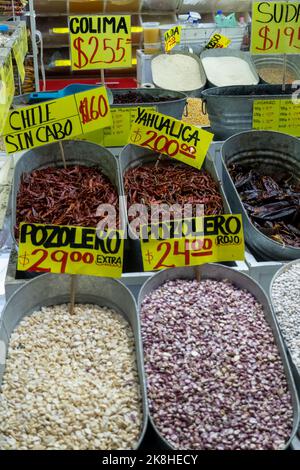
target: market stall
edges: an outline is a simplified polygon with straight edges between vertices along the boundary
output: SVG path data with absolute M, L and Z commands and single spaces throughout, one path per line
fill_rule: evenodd
M 268 2 L 268 11 L 259 7 L 261 2 L 239 1 L 54 1 L 32 1 L 11 3 L 13 14 L 0 15 L 0 209 L 0 257 L 2 294 L 0 301 L 0 449 L 43 450 L 260 450 L 300 450 L 300 309 L 300 171 L 299 50 L 300 2 Z

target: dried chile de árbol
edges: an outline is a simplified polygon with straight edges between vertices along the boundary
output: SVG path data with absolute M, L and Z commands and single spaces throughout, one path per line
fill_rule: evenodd
M 87 227 L 95 227 L 104 217 L 103 215 L 97 216 L 97 210 L 101 204 L 110 204 L 116 208 L 117 224 L 119 219 L 119 202 L 117 190 L 99 168 L 74 165 L 66 168 L 51 167 L 35 170 L 30 173 L 23 173 L 17 197 L 17 207 L 15 235 L 18 240 L 19 226 L 21 222 L 60 225 L 69 225 Z
M 250 169 L 241 165 L 230 165 L 228 169 L 245 208 L 253 224 L 257 228 L 264 234 L 270 238 L 284 245 L 300 248 L 300 182 L 295 179 L 294 175 L 286 172 L 279 172 L 271 176 L 259 169 Z

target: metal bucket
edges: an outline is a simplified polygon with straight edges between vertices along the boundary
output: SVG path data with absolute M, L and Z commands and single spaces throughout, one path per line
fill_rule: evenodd
M 259 55 L 252 55 L 252 60 L 256 68 L 257 72 L 261 79 L 262 83 L 270 83 L 263 79 L 259 72 L 260 68 L 265 67 L 282 67 L 282 77 L 283 79 L 284 63 L 284 55 L 270 54 L 263 55 L 257 54 Z M 300 79 L 300 58 L 298 54 L 290 54 L 286 56 L 286 65 L 287 71 L 289 71 L 295 75 L 296 79 Z
M 282 86 L 278 85 L 258 85 L 256 86 L 242 86 L 218 87 L 212 88 L 202 91 L 202 95 L 204 103 L 204 109 L 206 106 L 212 130 L 217 140 L 225 140 L 233 135 L 243 131 L 251 130 L 253 126 L 253 102 L 258 100 L 275 99 L 291 99 L 294 91 L 290 85 L 286 85 L 286 91 L 282 93 Z
M 185 94 L 189 97 L 201 97 L 201 93 L 202 91 L 205 87 L 207 79 L 205 73 L 202 63 L 198 55 L 194 54 L 190 52 L 176 51 L 172 51 L 168 54 L 187 56 L 193 58 L 197 63 L 199 67 L 199 75 L 203 84 L 200 88 L 193 90 L 182 90 L 181 92 Z M 155 58 L 159 56 L 165 54 L 158 53 L 160 54 L 157 54 L 152 57 L 151 66 L 152 75 L 153 79 L 153 83 L 158 87 L 160 86 L 159 81 L 155 81 L 153 69 L 155 66 L 154 62 Z M 177 92 L 172 92 L 175 93 L 179 93 Z M 163 88 L 159 89 L 163 90 Z
M 122 151 L 119 158 L 121 185 L 122 194 L 126 197 L 124 186 L 124 178 L 125 172 L 131 168 L 147 163 L 157 161 L 158 154 L 149 149 L 142 148 L 131 144 L 128 144 Z M 129 224 L 127 210 L 127 206 L 125 209 L 125 218 L 128 228 L 129 242 L 131 246 L 131 256 L 134 252 L 134 259 L 132 260 L 134 264 L 133 270 L 137 272 L 143 272 L 143 266 L 140 240 L 135 238 Z M 221 194 L 225 213 L 230 214 L 231 210 L 222 185 L 217 175 L 217 172 L 213 162 L 208 158 L 206 158 L 203 167 L 213 178 L 219 185 L 220 194 Z M 166 159 L 171 161 L 167 156 Z
M 259 78 L 254 64 L 249 53 L 237 50 L 231 50 L 223 48 L 221 49 L 212 49 L 206 50 L 201 53 L 200 57 L 205 72 L 208 80 L 209 80 L 205 67 L 204 62 L 203 64 L 203 59 L 209 57 L 217 59 L 221 57 L 231 57 L 240 59 L 247 63 L 252 74 L 256 82 L 256 86 L 259 82 Z M 214 82 L 209 81 L 210 87 L 215 87 L 217 86 Z M 222 76 L 222 70 L 220 70 L 220 76 Z
M 230 138 L 224 143 L 221 151 L 222 155 L 222 182 L 231 207 L 234 212 L 242 213 L 243 219 L 246 242 L 251 249 L 263 260 L 284 261 L 296 259 L 300 258 L 300 248 L 285 246 L 273 240 L 265 235 L 253 225 L 242 202 L 227 168 L 230 163 L 241 164 L 252 168 L 256 164 L 260 164 L 268 174 L 273 174 L 281 170 L 287 171 L 300 179 L 300 143 L 299 139 L 278 132 L 266 131 L 250 131 L 238 134 Z
M 115 310 L 123 316 L 129 323 L 133 331 L 135 340 L 136 358 L 139 377 L 143 412 L 143 424 L 137 448 L 142 442 L 146 430 L 148 418 L 148 411 L 145 378 L 143 360 L 143 353 L 140 330 L 140 323 L 136 308 L 135 300 L 130 292 L 123 284 L 118 281 L 113 279 L 84 276 L 76 276 L 77 281 L 76 290 L 76 303 L 88 304 L 92 304 L 100 306 L 106 306 Z M 25 317 L 42 308 L 40 307 L 68 303 L 70 298 L 70 276 L 51 274 L 44 274 L 30 281 L 16 291 L 6 304 L 1 318 L 0 327 L 0 341 L 4 342 L 7 352 L 10 336 L 20 321 Z M 5 368 L 5 365 L 0 363 L 0 384 L 1 384 Z
M 283 343 L 271 305 L 266 295 L 260 286 L 251 278 L 248 275 L 240 273 L 231 268 L 215 264 L 207 264 L 199 267 L 201 279 L 228 280 L 241 289 L 245 289 L 250 292 L 263 307 L 266 320 L 272 330 L 276 344 L 280 354 L 286 375 L 287 380 L 292 398 L 294 414 L 293 429 L 289 440 L 286 444 L 286 448 L 290 446 L 295 437 L 299 424 L 299 403 L 294 381 Z M 150 278 L 144 285 L 141 290 L 138 301 L 138 310 L 140 313 L 142 303 L 145 297 L 158 288 L 166 281 L 178 279 L 195 279 L 196 275 L 196 271 L 194 267 L 187 267 L 183 268 L 177 268 L 161 271 Z M 159 433 L 149 411 L 150 420 L 157 433 L 166 447 L 172 448 L 169 442 Z
M 300 264 L 300 259 L 286 264 L 276 272 L 271 281 L 269 293 L 270 298 L 273 305 L 273 309 L 276 317 L 276 312 L 273 300 L 273 287 L 275 282 L 284 272 L 289 270 L 292 266 L 296 264 Z M 300 396 L 300 369 L 296 367 L 296 366 L 293 360 L 290 352 L 288 346 L 286 346 L 287 351 L 288 355 L 291 365 L 295 381 L 299 396 Z M 287 297 L 289 294 L 289 292 L 286 292 Z M 285 340 L 283 336 L 283 340 L 285 343 Z M 279 330 L 280 328 L 280 323 L 279 325 Z M 300 285 L 299 288 L 300 290 Z
M 115 104 L 111 105 L 111 109 L 120 108 L 124 108 L 131 107 L 135 108 L 142 107 L 156 107 L 157 111 L 158 112 L 180 120 L 181 120 L 182 116 L 186 103 L 187 96 L 184 93 L 175 91 L 168 90 L 164 90 L 159 88 L 155 88 L 147 89 L 139 88 L 137 89 L 112 89 L 113 96 L 115 101 L 115 97 L 121 96 L 127 94 L 128 92 L 132 92 L 142 96 L 151 96 L 156 99 L 168 97 L 171 98 L 167 101 L 156 101 L 144 103 L 133 103 Z
M 95 166 L 102 170 L 116 188 L 120 196 L 122 195 L 119 177 L 118 162 L 115 156 L 105 148 L 93 143 L 82 141 L 74 141 L 70 140 L 62 142 L 67 165 L 74 165 Z M 14 174 L 12 192 L 12 237 L 15 242 L 14 228 L 16 223 L 16 216 L 17 196 L 20 184 L 22 174 L 31 172 L 36 169 L 40 169 L 48 167 L 63 167 L 60 147 L 58 143 L 53 143 L 42 147 L 25 152 L 18 161 L 15 167 Z M 120 215 L 121 225 L 125 227 L 124 222 L 124 208 L 121 198 L 120 203 Z

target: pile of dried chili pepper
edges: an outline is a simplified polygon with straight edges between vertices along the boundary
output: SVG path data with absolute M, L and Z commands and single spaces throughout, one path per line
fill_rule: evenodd
M 95 227 L 104 217 L 95 215 L 100 204 L 110 204 L 116 207 L 118 222 L 119 206 L 118 192 L 111 182 L 98 168 L 77 165 L 64 168 L 50 167 L 33 171 L 29 174 L 23 173 L 17 197 L 17 208 L 15 234 L 17 239 L 19 226 L 21 222 L 61 225 L 69 225 L 89 227 Z
M 165 102 L 168 101 L 174 101 L 174 97 L 168 96 L 154 96 L 149 93 L 140 93 L 132 91 L 129 91 L 129 92 L 117 94 L 118 93 L 114 94 L 114 104 L 140 103 Z
M 124 178 L 125 193 L 127 197 L 128 208 L 134 204 L 145 204 L 148 208 L 148 222 L 151 218 L 149 207 L 161 204 L 166 204 L 169 206 L 177 204 L 182 207 L 186 204 L 191 204 L 193 207 L 193 215 L 197 215 L 195 209 L 197 205 L 204 204 L 204 215 L 218 215 L 224 213 L 222 197 L 220 193 L 218 185 L 209 173 L 203 169 L 199 170 L 187 165 L 170 161 L 162 160 L 157 160 L 157 162 L 153 162 L 134 167 L 126 171 Z
M 300 247 L 300 182 L 295 182 L 295 177 L 291 174 L 279 172 L 271 176 L 265 174 L 265 172 L 259 169 L 251 169 L 238 165 L 230 165 L 229 171 L 245 208 L 254 226 L 266 235 L 279 243 L 295 247 Z

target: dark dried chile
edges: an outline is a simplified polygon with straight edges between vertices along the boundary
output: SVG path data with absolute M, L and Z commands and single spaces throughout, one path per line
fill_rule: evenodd
M 77 165 L 64 168 L 50 167 L 33 171 L 29 174 L 23 173 L 17 197 L 17 208 L 15 234 L 18 239 L 19 226 L 21 222 L 61 225 L 69 225 L 89 227 L 95 227 L 104 217 L 95 215 L 100 204 L 111 204 L 116 207 L 117 217 L 119 213 L 119 207 L 118 192 L 108 178 L 97 168 Z
M 300 183 L 295 181 L 294 176 L 288 173 L 277 172 L 279 174 L 273 176 L 267 175 L 263 171 L 250 169 L 240 165 L 229 165 L 229 171 L 240 196 L 244 206 L 255 227 L 263 233 L 277 242 L 295 247 L 300 247 Z
M 118 93 L 114 94 L 114 104 L 118 104 L 141 103 L 146 103 L 159 102 L 174 101 L 175 98 L 170 96 L 164 95 L 166 96 L 155 96 L 150 94 L 152 93 L 141 93 L 129 91 L 129 92 L 117 94 Z
M 177 204 L 182 207 L 186 204 L 193 204 L 193 215 L 196 215 L 196 204 L 204 204 L 204 215 L 218 215 L 224 213 L 222 199 L 218 185 L 207 171 L 203 170 L 198 170 L 186 165 L 174 162 L 170 162 L 165 160 L 144 164 L 127 170 L 124 177 L 124 181 L 125 193 L 128 198 L 128 207 L 134 204 L 144 204 L 149 207 L 154 205 L 163 204 L 172 205 Z M 148 210 L 148 219 L 150 222 L 150 210 Z

